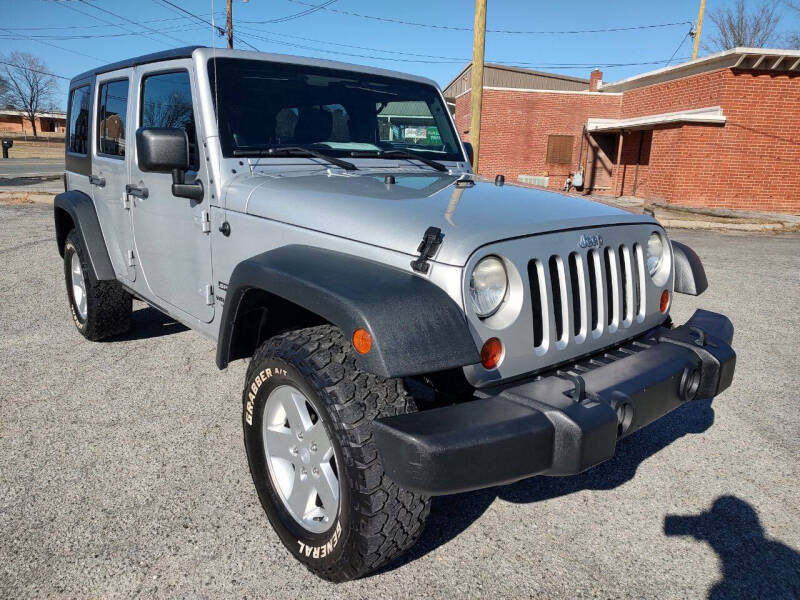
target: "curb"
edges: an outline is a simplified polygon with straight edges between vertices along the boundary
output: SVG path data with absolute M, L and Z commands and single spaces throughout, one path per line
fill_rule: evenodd
M 726 223 L 705 221 L 658 219 L 662 226 L 669 228 L 699 230 L 734 231 L 759 232 L 777 232 L 792 231 L 796 229 L 780 223 Z

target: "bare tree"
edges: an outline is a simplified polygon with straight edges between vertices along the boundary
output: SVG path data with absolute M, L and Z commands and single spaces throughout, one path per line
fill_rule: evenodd
M 0 108 L 6 107 L 5 106 L 8 101 L 7 96 L 9 88 L 9 84 L 0 73 Z
M 800 31 L 795 31 L 787 34 L 786 38 L 786 42 L 789 48 L 800 49 Z M 800 18 L 800 2 L 795 2 L 787 0 L 786 4 L 788 8 L 792 11 L 796 13 L 797 17 Z
M 773 1 L 766 1 L 750 11 L 745 0 L 737 0 L 733 7 L 717 8 L 708 15 L 717 30 L 709 37 L 709 45 L 714 50 L 725 50 L 737 47 L 764 47 L 775 41 L 777 37 L 776 32 L 780 19 L 777 3 Z
M 31 123 L 33 136 L 37 137 L 36 117 L 47 107 L 52 105 L 54 95 L 57 89 L 55 78 L 49 72 L 45 64 L 37 57 L 27 53 L 13 52 L 2 60 L 8 64 L 5 68 L 4 78 L 8 86 L 5 100 L 22 111 Z

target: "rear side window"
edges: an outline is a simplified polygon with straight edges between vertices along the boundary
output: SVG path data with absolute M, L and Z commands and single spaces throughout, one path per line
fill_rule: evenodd
M 116 157 L 124 157 L 125 151 L 127 104 L 129 84 L 128 80 L 119 80 L 101 84 L 99 92 L 97 120 L 98 144 L 97 148 L 99 153 Z
M 143 77 L 142 90 L 141 127 L 168 128 L 178 128 L 186 131 L 189 142 L 192 169 L 198 169 L 199 165 L 195 122 L 192 105 L 191 87 L 188 72 L 184 71 L 164 73 Z
M 89 86 L 83 86 L 72 91 L 70 98 L 69 111 L 70 119 L 68 133 L 68 138 L 67 150 L 72 153 L 86 155 L 88 151 L 89 130 L 90 96 L 90 90 Z

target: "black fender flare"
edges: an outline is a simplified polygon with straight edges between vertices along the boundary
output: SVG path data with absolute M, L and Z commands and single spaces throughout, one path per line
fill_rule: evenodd
M 225 368 L 231 360 L 244 357 L 236 355 L 233 343 L 241 301 L 248 290 L 257 289 L 273 294 L 308 310 L 340 328 L 349 339 L 359 327 L 369 332 L 373 341 L 372 350 L 364 355 L 356 354 L 360 369 L 385 377 L 399 377 L 450 369 L 480 362 L 480 357 L 463 311 L 441 288 L 424 278 L 399 269 L 352 255 L 303 245 L 289 245 L 254 256 L 239 263 L 233 271 L 228 284 L 218 340 L 216 361 L 219 368 Z
M 65 212 L 69 216 L 75 228 L 83 241 L 89 256 L 89 260 L 97 280 L 112 280 L 116 278 L 92 199 L 83 192 L 76 190 L 70 190 L 56 195 L 54 199 L 54 216 L 57 242 L 59 253 L 63 257 L 64 244 L 66 237 L 69 232 L 69 225 L 63 217 Z
M 674 291 L 678 293 L 682 293 L 696 296 L 702 294 L 708 287 L 708 283 L 705 271 L 700 258 L 690 247 L 680 242 L 672 241 L 675 274 Z

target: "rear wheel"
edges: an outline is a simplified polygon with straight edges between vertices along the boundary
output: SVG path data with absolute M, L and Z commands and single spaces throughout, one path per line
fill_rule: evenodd
M 82 240 L 74 229 L 67 236 L 64 248 L 64 268 L 67 291 L 74 323 L 79 332 L 89 340 L 96 341 L 124 333 L 129 329 L 132 310 L 132 296 L 124 290 L 118 281 L 98 281 L 88 261 L 87 253 Z
M 263 507 L 280 538 L 293 555 L 318 576 L 334 581 L 350 580 L 376 570 L 409 548 L 421 534 L 429 509 L 429 498 L 399 487 L 385 475 L 372 437 L 371 422 L 378 418 L 417 410 L 401 380 L 386 379 L 358 370 L 353 352 L 341 331 L 328 325 L 278 335 L 260 347 L 249 365 L 243 397 L 244 439 L 251 473 Z

